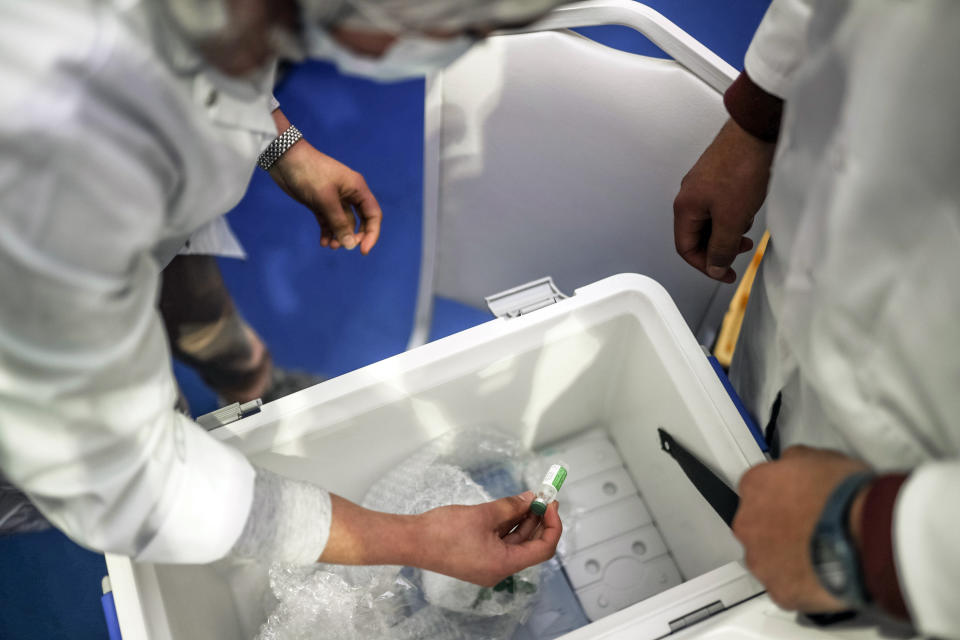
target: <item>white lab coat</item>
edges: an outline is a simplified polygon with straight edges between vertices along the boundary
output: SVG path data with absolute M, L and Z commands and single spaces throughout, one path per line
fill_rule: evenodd
M 231 81 L 211 71 L 152 13 L 151 3 L 132 0 L 34 0 L 0 3 L 0 248 L 0 466 L 54 524 L 85 546 L 159 562 L 207 562 L 226 555 L 243 530 L 252 501 L 255 472 L 246 459 L 173 410 L 176 393 L 166 338 L 155 305 L 160 264 L 172 257 L 190 234 L 231 208 L 242 198 L 258 155 L 276 134 L 270 111 L 271 71 L 252 82 Z
M 824 1 L 774 0 L 747 54 L 745 68 L 757 84 L 787 100 L 767 203 L 767 218 L 772 240 L 750 303 L 732 373 L 737 386 L 761 423 L 766 423 L 777 391 L 784 391 L 779 423 L 783 447 L 799 443 L 837 449 L 862 459 L 882 471 L 913 470 L 897 501 L 893 534 L 899 580 L 913 618 L 923 633 L 960 638 L 960 284 L 960 66 L 960 4 L 953 0 L 898 2 L 890 0 Z

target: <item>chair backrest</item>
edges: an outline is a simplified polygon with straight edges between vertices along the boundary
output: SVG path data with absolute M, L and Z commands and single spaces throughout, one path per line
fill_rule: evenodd
M 726 119 L 721 94 L 737 75 L 735 70 L 657 12 L 631 0 L 596 0 L 562 7 L 535 25 L 486 40 L 449 68 L 428 80 L 425 118 L 423 259 L 416 323 L 410 346 L 423 343 L 429 330 L 434 294 L 483 308 L 484 297 L 548 274 L 564 292 L 617 273 L 636 272 L 651 276 L 665 286 L 698 338 L 710 339 L 734 287 L 722 287 L 685 264 L 674 250 L 672 203 L 682 179 Z M 635 28 L 674 59 L 666 60 L 617 51 L 565 29 L 615 23 Z

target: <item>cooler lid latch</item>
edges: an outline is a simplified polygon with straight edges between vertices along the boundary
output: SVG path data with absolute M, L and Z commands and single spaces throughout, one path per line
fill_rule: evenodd
M 262 400 L 258 398 L 245 403 L 235 403 L 228 405 L 209 413 L 200 416 L 196 418 L 196 422 L 209 431 L 237 421 L 243 418 L 260 412 L 260 408 L 262 404 Z
M 512 288 L 485 298 L 488 307 L 495 316 L 501 318 L 514 318 L 531 312 L 555 303 L 560 300 L 567 298 L 556 286 L 551 277 L 547 276 L 543 278 Z
M 690 626 L 707 618 L 723 611 L 725 608 L 722 601 L 718 600 L 688 613 L 674 620 L 669 622 L 669 627 L 672 633 Z

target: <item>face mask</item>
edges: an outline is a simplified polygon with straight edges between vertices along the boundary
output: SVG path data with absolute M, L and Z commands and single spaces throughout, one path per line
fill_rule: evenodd
M 425 76 L 448 66 L 469 50 L 474 43 L 473 39 L 465 35 L 443 40 L 414 35 L 401 35 L 380 58 L 374 58 L 355 53 L 342 46 L 326 31 L 318 27 L 308 27 L 306 31 L 306 47 L 308 57 L 332 61 L 342 73 L 383 81 L 393 81 Z

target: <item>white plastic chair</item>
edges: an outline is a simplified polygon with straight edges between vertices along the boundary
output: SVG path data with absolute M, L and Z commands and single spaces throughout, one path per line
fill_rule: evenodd
M 429 335 L 435 294 L 483 309 L 485 297 L 543 276 L 552 276 L 559 288 L 571 294 L 575 288 L 623 271 L 649 275 L 666 287 L 701 343 L 710 344 L 735 288 L 718 284 L 687 265 L 674 251 L 672 203 L 682 179 L 727 118 L 721 96 L 738 72 L 659 13 L 632 0 L 593 0 L 561 7 L 533 26 L 488 39 L 446 70 L 427 80 L 425 112 L 423 253 L 415 323 L 409 347 L 424 343 Z M 674 59 L 650 58 L 613 49 L 566 29 L 616 23 L 636 29 Z

